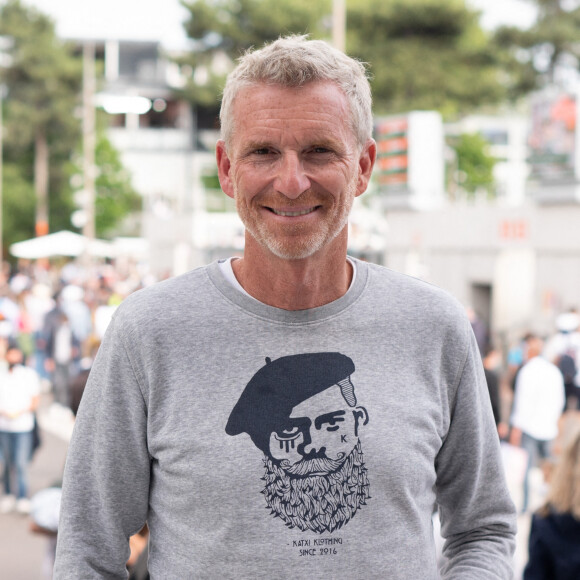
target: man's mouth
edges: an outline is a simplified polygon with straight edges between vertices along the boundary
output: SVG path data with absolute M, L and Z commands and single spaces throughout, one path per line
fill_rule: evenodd
M 278 210 L 274 208 L 267 208 L 272 212 L 277 215 L 284 217 L 297 217 L 301 216 L 306 215 L 315 211 L 319 206 L 314 206 L 309 208 L 293 211 L 286 211 Z

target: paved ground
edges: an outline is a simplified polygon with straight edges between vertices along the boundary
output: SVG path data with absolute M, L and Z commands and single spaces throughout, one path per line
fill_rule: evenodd
M 4 515 L 0 514 L 0 579 L 5 580 L 44 580 L 42 573 L 43 563 L 47 547 L 47 539 L 29 532 L 30 518 L 15 513 Z M 65 459 L 68 440 L 72 431 L 72 420 L 69 415 L 50 405 L 50 398 L 44 395 L 39 414 L 42 436 L 42 446 L 37 452 L 30 467 L 30 478 L 31 494 L 52 485 L 60 480 Z M 518 519 L 518 543 L 514 565 L 515 571 L 514 580 L 519 580 L 527 559 L 527 540 L 529 532 L 530 518 L 528 514 Z M 533 473 L 531 485 L 532 489 L 531 503 L 537 505 L 541 502 L 541 474 L 538 470 Z M 512 495 L 519 506 L 519 489 L 512 489 Z
M 29 532 L 30 518 L 13 512 L 9 514 L 0 514 L 0 579 L 5 580 L 40 580 L 47 547 L 47 538 Z M 30 466 L 30 494 L 53 485 L 61 479 L 66 454 L 67 442 L 63 435 L 70 431 L 71 421 L 67 414 L 49 413 L 48 398 L 44 397 L 39 416 L 40 425 L 46 424 L 48 429 L 41 429 L 42 437 L 42 445 L 38 450 Z

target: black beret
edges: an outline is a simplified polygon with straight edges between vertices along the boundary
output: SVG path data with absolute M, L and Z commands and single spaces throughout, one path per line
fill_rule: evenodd
M 335 352 L 301 354 L 288 356 L 271 361 L 266 358 L 266 364 L 250 380 L 231 413 L 226 426 L 226 433 L 233 436 L 244 432 L 248 433 L 257 446 L 267 452 L 270 434 L 286 421 L 294 407 L 300 403 L 349 377 L 356 370 L 353 361 L 345 355 Z

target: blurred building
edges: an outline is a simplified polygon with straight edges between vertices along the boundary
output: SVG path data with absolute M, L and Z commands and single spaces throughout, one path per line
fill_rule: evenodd
M 109 114 L 110 127 L 108 134 L 114 146 L 119 150 L 123 164 L 130 171 L 133 186 L 143 197 L 142 235 L 149 243 L 150 252 L 149 259 L 151 269 L 161 275 L 182 272 L 204 261 L 194 248 L 192 228 L 196 211 L 204 211 L 205 199 L 202 178 L 205 168 L 214 159 L 210 149 L 204 145 L 205 131 L 212 128 L 213 120 L 205 118 L 203 112 L 196 111 L 186 101 L 175 96 L 177 90 L 185 84 L 177 64 L 166 58 L 159 42 L 108 40 L 97 44 L 97 56 L 103 60 L 104 84 L 96 98 L 97 104 Z
M 564 310 L 580 307 L 580 183 L 578 135 L 578 112 L 575 96 L 544 92 L 531 100 L 530 115 L 472 116 L 445 128 L 449 134 L 479 133 L 488 141 L 491 154 L 499 160 L 494 168 L 497 190 L 497 197 L 478 196 L 445 202 L 429 211 L 406 211 L 390 208 L 387 214 L 388 230 L 384 263 L 392 268 L 429 281 L 448 290 L 467 306 L 471 306 L 488 326 L 496 341 L 506 345 L 529 330 L 544 334 L 553 333 L 555 317 Z

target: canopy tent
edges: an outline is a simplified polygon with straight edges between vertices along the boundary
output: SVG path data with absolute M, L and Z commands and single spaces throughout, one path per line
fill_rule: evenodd
M 97 257 L 114 257 L 115 253 L 111 243 L 106 241 L 97 239 L 91 240 L 86 237 L 76 233 L 68 231 L 62 231 L 50 234 L 15 243 L 10 246 L 10 253 L 17 258 L 32 259 L 55 257 L 59 256 L 76 257 L 88 251 L 89 255 Z

